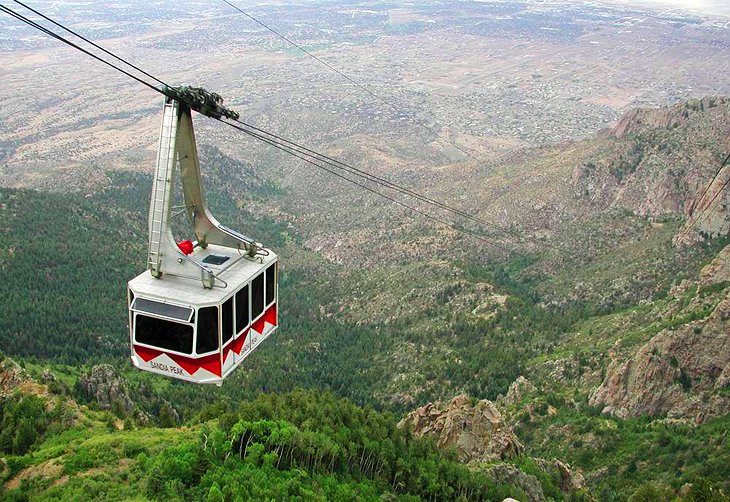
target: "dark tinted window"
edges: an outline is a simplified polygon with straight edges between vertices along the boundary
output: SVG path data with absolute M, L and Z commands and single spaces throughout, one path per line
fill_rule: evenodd
M 249 290 L 247 285 L 240 290 L 235 294 L 236 300 L 235 306 L 236 312 L 236 332 L 241 332 L 249 324 L 249 296 L 248 294 Z
M 266 270 L 266 305 L 268 305 L 274 301 L 274 296 L 276 285 L 276 262 Z
M 233 297 L 231 297 L 223 304 L 222 311 L 222 320 L 223 326 L 222 335 L 223 343 L 231 339 L 233 335 Z
M 215 265 L 220 265 L 224 263 L 229 260 L 229 256 L 215 255 L 209 255 L 201 261 L 203 262 L 203 263 Z
M 140 343 L 188 354 L 192 353 L 193 343 L 193 328 L 192 326 L 137 314 L 135 322 L 135 340 Z
M 132 305 L 132 309 L 184 321 L 189 321 L 192 313 L 192 309 L 188 307 L 183 307 L 179 306 L 155 301 L 142 298 L 137 298 Z
M 263 312 L 264 304 L 264 274 L 260 274 L 251 282 L 251 310 L 252 308 L 251 317 L 254 319 Z
M 197 337 L 196 348 L 196 352 L 200 354 L 212 351 L 218 349 L 218 311 L 217 307 L 206 307 L 198 310 Z

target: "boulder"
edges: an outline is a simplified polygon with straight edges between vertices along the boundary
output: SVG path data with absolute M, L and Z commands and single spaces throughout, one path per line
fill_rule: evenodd
M 511 429 L 505 424 L 499 411 L 490 400 L 481 400 L 474 402 L 466 395 L 459 395 L 445 405 L 440 402 L 430 403 L 411 412 L 400 422 L 400 426 L 410 426 L 417 437 L 428 435 L 435 438 L 440 448 L 455 447 L 461 460 L 465 462 L 483 462 L 514 457 L 523 451 L 523 446 Z
M 93 367 L 88 375 L 79 379 L 79 384 L 86 399 L 96 401 L 101 409 L 110 410 L 113 404 L 117 403 L 125 412 L 130 413 L 134 412 L 135 407 L 134 403 L 130 397 L 128 388 L 122 377 L 118 375 L 112 366 L 107 364 L 101 364 Z

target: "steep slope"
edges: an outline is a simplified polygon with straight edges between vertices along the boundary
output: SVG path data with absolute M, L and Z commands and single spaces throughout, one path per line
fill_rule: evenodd
M 727 236 L 678 248 L 671 243 L 683 224 L 682 212 L 719 166 L 704 161 L 721 151 L 713 128 L 724 128 L 728 104 L 721 105 L 685 109 L 680 106 L 631 114 L 614 130 L 585 141 L 520 154 L 497 165 L 455 164 L 422 179 L 430 195 L 462 201 L 479 215 L 514 226 L 515 231 L 494 237 L 494 243 L 474 242 L 454 232 L 420 222 L 405 222 L 364 196 L 346 202 L 347 195 L 332 196 L 333 212 L 309 214 L 296 204 L 298 195 L 255 180 L 255 172 L 213 150 L 210 155 L 222 165 L 210 175 L 211 200 L 222 219 L 276 248 L 282 258 L 280 334 L 258 350 L 222 388 L 211 391 L 131 371 L 127 360 L 123 284 L 142 267 L 148 178 L 140 175 L 110 174 L 107 187 L 95 193 L 50 194 L 1 189 L 0 279 L 8 286 L 0 293 L 0 341 L 11 355 L 20 355 L 39 378 L 42 363 L 52 359 L 56 375 L 81 403 L 105 409 L 86 411 L 88 434 L 77 429 L 47 444 L 49 449 L 81 437 L 89 448 L 102 442 L 101 453 L 68 451 L 70 479 L 56 491 L 43 491 L 67 473 L 38 466 L 51 458 L 50 450 L 11 460 L 13 478 L 27 466 L 53 475 L 28 487 L 31 494 L 73 494 L 85 484 L 71 475 L 104 466 L 104 459 L 133 466 L 135 484 L 166 491 L 158 476 L 179 480 L 187 494 L 199 495 L 190 478 L 161 465 L 178 457 L 201 459 L 193 444 L 209 419 L 221 416 L 225 440 L 237 439 L 225 416 L 263 392 L 289 393 L 297 386 L 328 389 L 341 396 L 398 414 L 440 399 L 444 403 L 463 393 L 485 400 L 508 394 L 498 411 L 526 450 L 512 464 L 491 469 L 488 480 L 508 480 L 516 468 L 540 481 L 543 470 L 521 464 L 527 458 L 559 458 L 585 471 L 588 487 L 605 498 L 626 499 L 648 482 L 659 482 L 679 496 L 682 484 L 707 482 L 728 490 L 724 430 L 727 423 Z M 193 426 L 159 434 L 140 428 L 145 416 L 131 411 L 118 385 L 98 390 L 106 372 L 87 368 L 103 361 L 123 371 L 129 393 L 151 422 Z M 364 482 L 355 494 L 385 493 L 370 483 L 398 483 L 402 479 L 367 477 L 382 466 L 364 456 L 356 459 L 368 475 L 328 472 L 319 460 L 316 483 L 297 481 L 307 490 L 351 476 Z M 309 439 L 315 428 L 307 419 L 319 412 L 303 405 L 296 420 L 287 414 L 268 414 L 268 404 L 259 402 L 245 419 L 268 436 L 266 421 L 284 417 Z M 286 485 L 297 475 L 292 469 L 261 471 L 276 450 L 263 435 L 250 457 L 250 477 L 269 475 Z M 474 438 L 464 425 L 486 409 L 458 402 L 443 445 Z M 667 135 L 694 151 L 682 169 L 668 174 L 662 167 L 680 153 L 651 145 Z M 127 438 L 156 445 L 141 453 L 163 457 L 149 464 L 115 444 L 120 423 Z M 617 182 L 611 168 L 629 153 L 640 136 L 641 160 Z M 576 188 L 588 160 L 596 162 L 594 200 Z M 210 491 L 227 467 L 220 457 L 204 457 L 218 470 L 205 479 Z M 652 464 L 634 445 L 651 445 L 661 439 L 658 461 Z M 686 185 L 677 198 L 665 191 L 667 175 Z M 126 471 L 123 464 L 118 471 L 87 475 L 100 485 Z M 693 143 L 686 134 L 707 131 L 707 142 Z M 521 376 L 528 376 L 534 386 L 510 387 Z M 444 410 L 424 407 L 425 419 Z M 181 447 L 164 456 L 165 442 Z M 523 488 L 534 487 L 533 478 L 521 478 Z M 663 118 L 683 116 L 676 127 Z M 677 460 L 677 447 L 689 451 Z M 702 180 L 692 186 L 692 172 Z
M 688 308 L 695 309 L 710 306 L 711 312 L 705 317 L 660 331 L 626 361 L 612 360 L 605 379 L 590 397 L 590 404 L 605 406 L 604 411 L 619 416 L 657 416 L 666 415 L 671 418 L 690 418 L 699 423 L 710 417 L 724 415 L 730 412 L 730 400 L 728 393 L 730 381 L 730 282 L 726 278 L 730 265 L 730 245 L 702 272 L 702 283 L 686 284 L 683 287 L 697 292 Z M 719 292 L 720 302 L 714 301 L 710 294 L 713 290 Z
M 459 224 L 484 232 L 493 243 L 475 241 L 447 229 L 423 224 L 422 220 L 408 218 L 399 208 L 385 205 L 371 195 L 338 182 L 313 176 L 294 175 L 295 182 L 281 200 L 272 201 L 277 207 L 273 210 L 296 225 L 310 249 L 326 249 L 329 258 L 336 262 L 359 267 L 406 261 L 422 261 L 439 245 L 439 255 L 452 259 L 471 253 L 494 259 L 516 252 L 548 252 L 557 246 L 563 251 L 589 257 L 605 252 L 618 239 L 632 238 L 636 225 L 649 220 L 653 223 L 681 222 L 692 208 L 726 156 L 730 131 L 730 98 L 712 96 L 655 109 L 628 111 L 613 127 L 583 141 L 514 151 L 496 159 L 475 158 L 435 167 L 426 165 L 392 168 L 394 180 L 411 173 L 412 177 L 403 182 L 413 189 L 479 216 L 494 226 L 480 229 L 466 220 Z M 697 225 L 698 230 L 714 237 L 728 232 L 727 191 L 709 216 Z M 603 233 L 589 231 L 594 222 Z M 726 178 L 721 177 L 713 186 L 715 191 Z M 418 208 L 433 211 L 424 205 Z
M 415 500 L 424 499 L 501 500 L 509 496 L 523 498 L 524 492 L 507 481 L 497 481 L 483 473 L 470 471 L 437 449 L 431 441 L 416 438 L 396 425 L 394 417 L 361 408 L 328 393 L 299 391 L 284 395 L 262 394 L 254 401 L 235 403 L 235 411 L 221 414 L 221 404 L 204 409 L 189 427 L 169 428 L 144 427 L 121 408 L 112 413 L 78 406 L 63 393 L 42 398 L 29 391 L 30 378 L 6 359 L 0 367 L 0 381 L 18 381 L 13 393 L 0 399 L 0 461 L 0 495 L 3 499 L 64 500 L 164 500 L 218 500 L 239 498 L 258 500 L 352 500 Z M 76 409 L 76 420 L 69 420 L 68 410 Z M 56 407 L 43 405 L 55 401 Z
M 599 147 L 576 170 L 573 177 L 573 188 L 577 196 L 597 208 L 616 207 L 627 209 L 639 215 L 654 217 L 688 214 L 693 210 L 706 207 L 706 203 L 699 207 L 700 197 L 727 154 L 727 139 L 730 135 L 730 99 L 723 97 L 705 97 L 654 110 L 634 110 L 624 115 L 611 130 L 601 134 Z M 729 193 L 725 192 L 708 217 L 697 223 L 694 229 L 710 236 L 726 235 L 730 229 Z M 708 193 L 708 200 L 713 197 L 728 176 L 721 176 Z

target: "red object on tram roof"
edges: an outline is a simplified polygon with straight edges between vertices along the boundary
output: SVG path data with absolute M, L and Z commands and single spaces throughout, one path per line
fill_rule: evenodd
M 185 240 L 178 242 L 177 245 L 183 254 L 188 255 L 192 254 L 194 246 L 191 240 Z

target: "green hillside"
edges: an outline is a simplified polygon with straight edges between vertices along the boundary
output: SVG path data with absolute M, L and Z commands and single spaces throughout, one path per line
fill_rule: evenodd
M 227 499 L 236 499 L 232 490 L 243 490 L 243 498 L 271 498 L 372 499 L 389 492 L 395 497 L 450 499 L 459 493 L 478 501 L 520 493 L 467 470 L 426 441 L 415 441 L 395 428 L 396 417 L 361 408 L 326 393 L 291 391 L 300 386 L 326 389 L 359 403 L 389 409 L 398 414 L 412 406 L 464 390 L 477 397 L 496 398 L 521 374 L 542 373 L 547 361 L 567 359 L 598 368 L 617 325 L 634 333 L 637 344 L 665 326 L 650 324 L 651 310 L 662 310 L 668 302 L 660 290 L 655 301 L 640 308 L 620 306 L 610 311 L 589 302 L 547 308 L 536 293 L 541 282 L 529 274 L 539 255 L 490 268 L 460 261 L 432 269 L 431 276 L 413 277 L 425 285 L 436 277 L 446 283 L 428 306 L 429 318 L 416 313 L 386 324 L 322 315 L 321 307 L 381 284 L 377 277 L 354 274 L 297 249 L 297 239 L 286 228 L 218 203 L 222 211 L 299 257 L 282 266 L 282 328 L 220 389 L 201 388 L 132 371 L 127 359 L 124 282 L 138 271 L 144 252 L 144 208 L 136 202 L 146 195 L 147 177 L 117 175 L 114 186 L 90 197 L 1 189 L 4 219 L 0 342 L 8 354 L 19 358 L 37 378 L 49 364 L 58 376 L 57 393 L 84 401 L 74 385 L 90 365 L 109 361 L 125 375 L 136 405 L 158 425 L 172 425 L 163 410 L 171 402 L 187 427 L 170 429 L 144 426 L 134 414 L 84 411 L 76 421 L 58 417 L 62 412 L 43 412 L 34 420 L 26 447 L 16 447 L 19 433 L 30 427 L 12 418 L 19 407 L 33 408 L 32 396 L 7 398 L 3 405 L 3 424 L 7 428 L 5 487 L 7 497 L 76 498 L 92 493 L 108 498 L 215 498 L 219 488 Z M 585 387 L 575 374 L 530 397 L 534 414 L 515 409 L 517 429 L 530 455 L 561 458 L 582 469 L 603 469 L 610 457 L 617 468 L 591 486 L 602 500 L 623 499 L 650 481 L 662 482 L 657 490 L 680 489 L 683 483 L 707 479 L 707 485 L 728 488 L 722 454 L 729 447 L 724 437 L 725 417 L 686 431 L 685 425 L 654 425 L 644 420 L 623 421 L 599 416 L 587 403 Z M 483 317 L 454 310 L 453 304 L 479 292 L 480 283 L 507 297 L 504 307 L 494 304 Z M 699 249 L 683 272 L 690 276 L 722 246 L 721 241 Z M 662 447 L 657 463 L 644 464 L 642 451 L 657 440 Z M 242 434 L 254 438 L 246 455 L 237 455 L 233 445 Z M 656 252 L 669 237 L 657 232 L 655 248 L 645 244 L 641 249 Z M 22 473 L 51 473 L 32 475 L 18 485 L 13 481 Z M 547 415 L 540 403 L 556 407 L 557 414 Z M 363 448 L 376 448 L 352 466 Z M 328 287 L 329 277 L 342 278 L 337 288 Z M 684 451 L 681 467 L 672 452 Z M 692 320 L 692 310 L 686 319 L 678 315 L 677 324 Z M 624 259 L 644 259 L 639 252 Z M 720 298 L 722 288 L 708 298 Z
M 520 500 L 724 500 L 730 491 L 727 350 L 730 282 L 728 237 L 707 236 L 689 246 L 672 245 L 685 220 L 680 213 L 643 214 L 644 191 L 628 201 L 619 199 L 626 183 L 642 184 L 642 175 L 664 185 L 663 162 L 670 163 L 675 147 L 655 150 L 645 143 L 636 168 L 616 181 L 610 156 L 601 164 L 596 154 L 609 143 L 613 153 L 635 139 L 607 135 L 545 154 L 526 167 L 503 165 L 491 177 L 519 180 L 531 168 L 548 180 L 522 196 L 557 197 L 565 204 L 542 229 L 547 237 L 512 239 L 493 247 L 417 221 L 361 236 L 377 215 L 364 204 L 353 209 L 354 223 L 344 234 L 336 224 L 324 238 L 315 228 L 321 214 L 292 217 L 298 197 L 215 148 L 200 148 L 213 167 L 206 178 L 213 212 L 226 224 L 274 248 L 280 256 L 280 328 L 220 387 L 200 387 L 133 370 L 129 360 L 125 283 L 144 268 L 149 175 L 108 172 L 103 186 L 83 192 L 49 193 L 0 187 L 0 349 L 23 366 L 21 371 L 7 358 L 0 380 L 0 447 L 3 451 L 2 498 L 19 499 L 342 500 L 501 500 L 509 495 Z M 396 425 L 408 411 L 465 393 L 469 401 L 494 400 L 501 414 L 497 427 L 514 432 L 523 445 L 513 454 L 482 461 L 465 460 L 456 442 L 434 436 L 430 415 L 418 431 Z M 601 199 L 588 204 L 564 182 L 587 155 L 603 167 L 585 176 L 612 180 Z M 84 384 L 103 362 L 120 392 L 104 402 Z M 521 209 L 514 196 L 526 187 L 509 182 L 509 192 L 496 202 L 523 214 L 526 233 L 542 215 Z M 708 124 L 699 109 L 687 113 L 687 131 Z M 718 123 L 730 107 L 724 100 L 708 113 Z M 556 459 L 570 464 L 565 473 L 544 466 Z M 671 139 L 683 138 L 681 126 L 672 126 Z M 718 150 L 716 137 L 707 148 L 711 157 Z M 565 482 L 573 476 L 586 482 L 580 486 Z M 692 172 L 698 167 L 685 166 L 678 179 Z M 519 391 L 520 376 L 532 382 Z M 670 198 L 664 205 L 691 203 Z
M 398 429 L 394 416 L 358 407 L 329 393 L 298 391 L 281 395 L 264 394 L 227 412 L 225 404 L 205 408 L 188 426 L 179 428 L 135 427 L 128 417 L 123 422 L 111 413 L 79 408 L 65 396 L 49 394 L 42 386 L 35 386 L 36 393 L 20 393 L 2 401 L 0 441 L 4 457 L 1 492 L 5 500 L 159 500 L 376 500 L 383 496 L 393 500 L 447 499 L 490 500 L 523 494 L 518 488 L 493 482 L 487 476 L 471 471 L 426 439 L 416 439 L 406 430 Z

